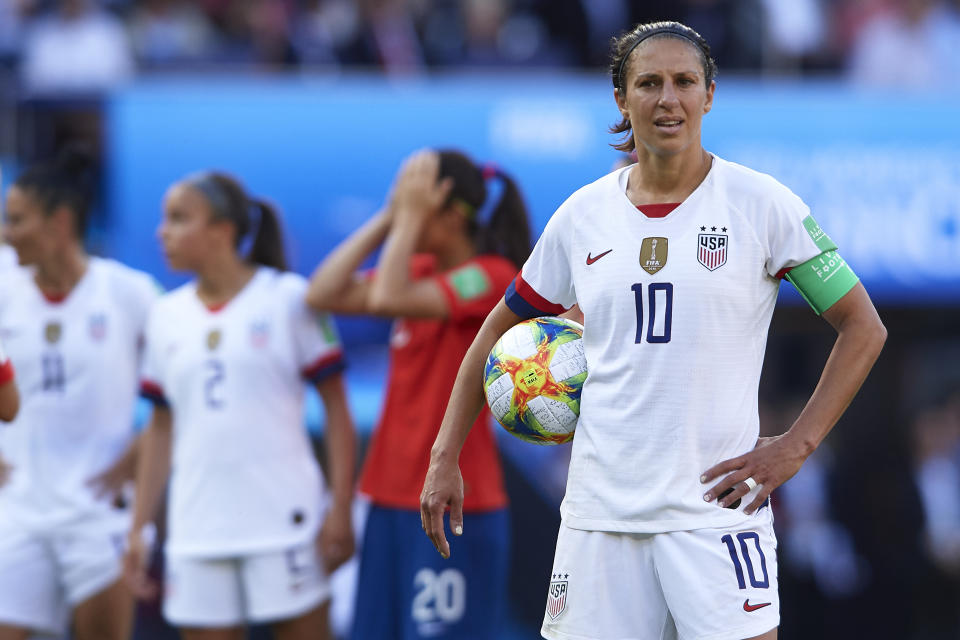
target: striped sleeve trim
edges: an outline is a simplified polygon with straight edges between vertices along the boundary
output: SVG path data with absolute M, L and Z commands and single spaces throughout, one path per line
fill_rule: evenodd
M 165 407 L 169 407 L 169 403 L 165 396 L 162 388 L 158 383 L 148 380 L 142 380 L 140 387 L 140 395 L 147 400 L 156 406 Z
M 327 354 L 321 357 L 312 364 L 302 370 L 302 376 L 308 381 L 314 383 L 318 383 L 331 376 L 343 372 L 347 366 L 342 352 L 339 350 L 333 353 Z
M 14 380 L 15 376 L 14 368 L 11 361 L 9 359 L 1 365 L 0 363 L 0 385 L 6 384 Z
M 509 286 L 505 294 L 505 302 L 510 309 L 519 316 L 526 318 L 548 315 L 558 315 L 568 310 L 561 305 L 552 303 L 541 296 L 524 280 L 520 272 L 515 279 Z

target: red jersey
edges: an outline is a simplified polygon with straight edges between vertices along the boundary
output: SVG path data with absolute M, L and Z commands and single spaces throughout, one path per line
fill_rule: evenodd
M 411 261 L 411 274 L 414 279 L 433 278 L 447 297 L 449 317 L 436 319 L 403 318 L 396 321 L 392 332 L 387 394 L 379 424 L 373 436 L 361 479 L 360 490 L 380 506 L 419 510 L 420 496 L 430 457 L 430 451 L 439 429 L 462 360 L 484 321 L 517 273 L 517 266 L 497 255 L 480 255 L 447 272 L 437 272 L 433 256 L 417 255 Z M 490 424 L 490 413 L 485 404 L 466 441 L 459 460 L 464 486 L 464 511 L 486 511 L 501 508 L 507 504 L 499 458 Z

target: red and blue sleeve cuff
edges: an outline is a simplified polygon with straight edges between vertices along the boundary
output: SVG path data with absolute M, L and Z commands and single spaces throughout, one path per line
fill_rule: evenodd
M 165 396 L 162 388 L 158 383 L 148 380 L 142 380 L 140 387 L 140 395 L 147 400 L 156 406 L 163 407 L 169 407 L 169 403 Z
M 514 313 L 523 318 L 530 318 L 547 315 L 559 315 L 568 310 L 561 305 L 552 303 L 540 295 L 525 281 L 520 273 L 508 287 L 504 295 L 505 303 Z
M 310 382 L 316 384 L 333 375 L 339 374 L 346 369 L 346 362 L 341 351 L 337 351 L 323 356 L 309 366 L 303 369 L 302 374 L 305 379 Z
M 3 385 L 13 381 L 15 377 L 14 367 L 13 369 L 12 361 L 8 359 L 4 363 L 0 364 L 0 385 Z

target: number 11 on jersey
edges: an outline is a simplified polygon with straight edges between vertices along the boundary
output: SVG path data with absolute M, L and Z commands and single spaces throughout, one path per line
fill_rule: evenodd
M 646 287 L 647 309 L 648 322 L 644 328 L 644 283 L 637 283 L 630 286 L 635 295 L 637 326 L 635 343 L 640 343 L 644 341 L 644 330 L 646 334 L 646 343 L 670 343 L 672 330 L 673 290 L 673 283 L 651 283 Z M 658 304 L 658 298 L 662 299 L 662 304 Z

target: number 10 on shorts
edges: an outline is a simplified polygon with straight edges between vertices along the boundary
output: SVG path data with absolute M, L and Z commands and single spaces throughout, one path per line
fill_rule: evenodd
M 740 589 L 746 589 L 746 583 L 743 569 L 745 565 L 751 588 L 770 588 L 769 579 L 764 555 L 760 545 L 759 534 L 752 531 L 737 533 L 736 538 L 739 543 L 739 550 L 734 542 L 734 538 L 729 534 L 723 536 L 720 541 L 726 545 L 732 561 Z M 750 551 L 750 546 L 755 549 L 759 560 L 762 580 L 758 579 L 757 573 L 753 563 L 753 558 Z

